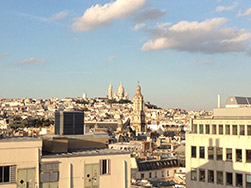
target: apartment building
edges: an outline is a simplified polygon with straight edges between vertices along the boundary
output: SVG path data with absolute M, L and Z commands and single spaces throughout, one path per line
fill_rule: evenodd
M 128 152 L 124 151 L 105 149 L 69 149 L 64 152 L 48 153 L 50 152 L 42 152 L 43 148 L 42 140 L 37 138 L 20 137 L 18 138 L 6 138 L 0 139 L 0 188 L 74 188 L 82 187 L 85 188 L 117 188 L 118 186 L 122 188 L 130 188 L 130 182 L 131 172 L 130 169 L 130 155 Z
M 192 128 L 191 133 L 186 133 L 186 183 L 188 188 L 207 188 L 240 187 L 251 188 L 251 109 L 250 104 L 251 98 L 241 97 L 228 97 L 225 108 L 215 108 L 213 117 L 209 119 L 194 119 L 192 122 Z

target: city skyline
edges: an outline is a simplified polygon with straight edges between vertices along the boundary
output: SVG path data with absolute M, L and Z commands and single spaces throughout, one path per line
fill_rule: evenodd
M 210 110 L 217 106 L 217 93 L 222 95 L 222 106 L 228 96 L 250 96 L 251 90 L 247 86 L 250 80 L 249 71 L 251 67 L 250 63 L 251 15 L 251 8 L 245 0 L 237 1 L 216 0 L 212 1 L 202 1 L 195 0 L 187 2 L 181 1 L 133 0 L 119 0 L 111 2 L 106 0 L 84 1 L 76 0 L 69 2 L 53 1 L 32 1 L 18 2 L 11 0 L 3 0 L 0 9 L 0 20 L 2 27 L 0 34 L 0 73 L 2 77 L 0 98 L 47 98 L 56 97 L 60 98 L 81 96 L 84 91 L 89 97 L 106 96 L 109 83 L 113 83 L 114 88 L 118 88 L 121 81 L 132 99 L 139 80 L 145 100 L 164 108 L 179 108 L 197 110 L 203 109 Z

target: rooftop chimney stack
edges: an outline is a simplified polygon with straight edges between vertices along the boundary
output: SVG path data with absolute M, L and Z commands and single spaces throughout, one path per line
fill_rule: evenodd
M 218 108 L 221 108 L 221 97 L 219 93 L 218 96 Z

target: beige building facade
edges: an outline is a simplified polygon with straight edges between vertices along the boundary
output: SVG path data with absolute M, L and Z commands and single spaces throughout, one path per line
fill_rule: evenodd
M 250 107 L 237 108 L 220 108 L 214 109 L 214 115 L 212 119 L 194 119 L 192 122 L 192 128 L 191 133 L 186 133 L 186 180 L 187 188 L 207 188 L 240 187 L 251 188 L 251 114 Z
M 70 188 L 77 188 L 81 187 L 86 188 L 115 188 L 119 187 L 124 188 L 129 188 L 131 175 L 130 168 L 131 163 L 130 160 L 130 155 L 128 152 L 108 149 L 99 149 L 77 150 L 60 153 L 42 153 L 42 140 L 35 138 L 11 138 L 7 139 L 0 139 L 0 188 Z

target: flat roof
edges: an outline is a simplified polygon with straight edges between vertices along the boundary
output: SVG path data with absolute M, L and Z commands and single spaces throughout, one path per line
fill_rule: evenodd
M 41 139 L 36 137 L 0 137 L 0 142 L 20 142 L 35 141 L 41 141 Z
M 126 154 L 130 154 L 130 152 L 118 150 L 113 149 L 109 149 L 105 148 L 107 149 L 90 149 L 70 151 L 65 153 L 59 153 L 55 154 L 47 153 L 42 155 L 42 158 L 59 158 L 72 157 L 89 156 L 109 155 L 117 155 Z

